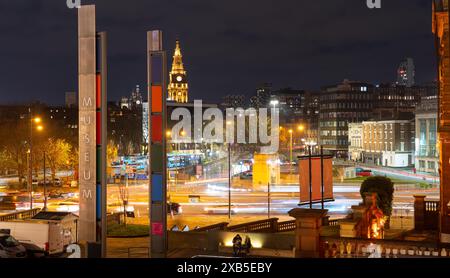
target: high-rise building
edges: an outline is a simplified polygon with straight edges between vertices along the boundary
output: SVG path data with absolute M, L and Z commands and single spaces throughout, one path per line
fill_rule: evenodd
M 280 123 L 297 123 L 305 119 L 305 91 L 299 90 L 295 90 L 290 88 L 286 88 L 273 92 L 270 99 L 272 101 L 276 100 L 278 104 L 277 106 L 280 110 Z
M 397 71 L 397 80 L 396 84 L 402 86 L 411 87 L 415 85 L 415 69 L 414 62 L 412 58 L 406 58 L 405 60 L 401 61 Z
M 76 92 L 66 92 L 65 95 L 65 106 L 69 108 L 71 108 L 76 107 L 78 102 L 77 100 L 77 96 Z
M 348 123 L 361 122 L 370 118 L 371 114 L 373 98 L 373 86 L 367 83 L 344 80 L 342 84 L 324 87 L 320 96 L 319 138 L 320 143 L 325 150 L 333 152 L 337 157 L 348 158 Z
M 243 95 L 228 95 L 223 98 L 223 100 L 222 107 L 227 108 L 245 108 L 245 96 Z
M 435 35 L 435 43 L 437 58 L 439 88 L 438 101 L 438 130 L 440 161 L 440 235 L 440 241 L 444 243 L 450 243 L 450 162 L 450 96 L 450 66 L 449 62 L 450 58 L 449 23 L 449 13 L 448 0 L 433 0 L 432 20 L 432 30 Z
M 183 65 L 180 43 L 178 39 L 176 42 L 176 46 L 174 54 L 173 59 L 172 69 L 169 75 L 170 80 L 168 88 L 168 99 L 172 101 L 183 103 L 188 103 L 188 89 L 187 74 L 184 68 L 184 63 Z
M 257 109 L 260 108 L 265 108 L 269 106 L 270 99 L 272 91 L 272 84 L 270 83 L 263 83 L 263 84 L 259 86 L 256 90 L 256 95 L 250 98 L 250 106 Z

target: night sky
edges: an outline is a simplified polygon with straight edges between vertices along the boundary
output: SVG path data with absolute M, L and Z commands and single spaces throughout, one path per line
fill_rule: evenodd
M 417 82 L 428 82 L 436 79 L 434 41 L 431 32 L 431 0 L 382 0 L 382 9 L 374 10 L 367 9 L 366 0 L 139 0 L 104 0 L 92 1 L 82 0 L 82 4 L 97 4 L 97 31 L 107 31 L 109 35 L 109 99 L 117 100 L 122 96 L 128 96 L 136 84 L 146 86 L 146 30 L 163 29 L 165 40 L 165 46 L 171 59 L 176 38 L 180 39 L 190 87 L 190 98 L 218 102 L 227 93 L 253 95 L 257 85 L 263 82 L 272 82 L 275 88 L 286 87 L 317 90 L 322 86 L 337 83 L 345 78 L 375 83 L 395 81 L 397 65 L 405 57 L 415 58 Z M 77 90 L 77 10 L 67 9 L 66 0 L 0 0 L 0 103 L 22 103 L 37 100 L 53 104 L 64 104 L 64 92 Z

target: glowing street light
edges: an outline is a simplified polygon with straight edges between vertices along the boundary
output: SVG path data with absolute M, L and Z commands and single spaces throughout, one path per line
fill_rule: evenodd
M 270 103 L 274 108 L 279 104 L 279 101 L 277 100 L 271 100 Z
M 298 128 L 299 131 L 304 131 L 305 127 L 303 125 L 299 125 Z
M 32 120 L 37 124 L 41 123 L 42 121 L 43 120 L 39 117 L 37 117 Z
M 39 131 L 40 132 L 44 130 L 44 127 L 41 125 L 40 125 L 36 127 L 37 131 Z

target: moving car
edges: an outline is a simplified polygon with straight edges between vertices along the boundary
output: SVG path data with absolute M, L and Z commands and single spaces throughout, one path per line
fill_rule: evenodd
M 24 258 L 27 256 L 27 252 L 25 247 L 20 243 L 12 236 L 10 234 L 4 233 L 0 233 L 0 258 Z
M 252 171 L 247 171 L 240 174 L 240 179 L 246 180 L 250 180 L 253 179 L 253 175 Z
M 219 206 L 208 207 L 204 208 L 204 211 L 209 214 L 228 214 L 229 210 L 229 206 L 227 205 L 217 205 Z M 233 204 L 231 207 L 231 214 L 236 214 L 237 210 L 235 206 Z
M 169 202 L 167 204 L 167 213 L 169 214 L 173 212 L 173 214 L 180 214 L 182 213 L 182 209 L 180 204 L 179 203 L 175 203 Z
M 79 204 L 80 203 L 69 200 L 66 201 L 51 203 L 48 204 L 47 207 L 49 211 L 66 212 L 70 212 L 75 213 L 79 211 Z
M 356 175 L 356 176 L 360 176 L 365 177 L 372 176 L 372 171 L 370 170 L 363 170 L 365 169 L 361 170 L 358 172 L 357 170 Z
M 10 211 L 19 210 L 24 210 L 29 209 L 29 196 L 16 194 L 11 194 L 4 196 L 0 196 L 0 210 Z

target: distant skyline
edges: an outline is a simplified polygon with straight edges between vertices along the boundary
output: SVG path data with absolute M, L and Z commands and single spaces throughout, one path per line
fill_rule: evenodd
M 202 99 L 206 102 L 220 102 L 226 94 L 243 94 L 248 98 L 254 94 L 257 86 L 265 82 L 273 83 L 274 88 L 292 87 L 298 89 L 320 90 L 322 86 L 335 84 L 347 79 L 374 83 L 395 82 L 400 61 L 408 57 L 414 58 L 417 84 L 436 80 L 434 41 L 431 31 L 431 0 L 396 0 L 384 1 L 381 9 L 368 10 L 365 0 L 291 0 L 275 1 L 269 0 L 229 1 L 185 0 L 136 0 L 118 1 L 102 0 L 92 1 L 82 0 L 82 4 L 97 4 L 97 30 L 109 32 L 109 75 L 108 92 L 110 100 L 118 100 L 123 96 L 128 96 L 136 85 L 146 88 L 146 31 L 154 29 L 163 30 L 170 68 L 176 38 L 180 40 L 190 88 L 190 100 Z M 77 9 L 67 9 L 66 0 L 0 0 L 0 93 L 0 104 L 39 101 L 51 104 L 64 104 L 65 92 L 78 90 L 77 60 Z

